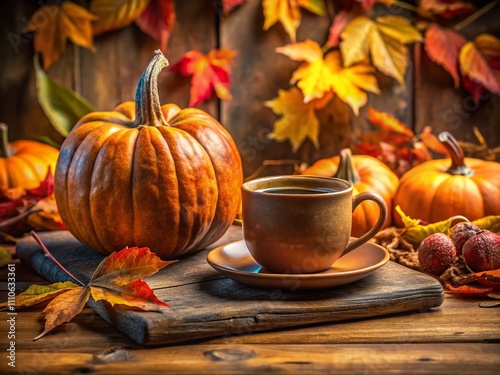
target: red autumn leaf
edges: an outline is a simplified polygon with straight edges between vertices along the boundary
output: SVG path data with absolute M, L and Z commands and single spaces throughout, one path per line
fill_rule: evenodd
M 370 107 L 368 110 L 369 121 L 381 129 L 388 132 L 392 132 L 403 135 L 406 137 L 410 138 L 414 136 L 414 132 L 404 124 L 392 116 L 386 113 L 378 111 Z
M 453 78 L 456 87 L 458 87 L 460 83 L 460 75 L 458 69 L 458 57 L 460 49 L 466 44 L 467 40 L 460 34 L 449 28 L 444 28 L 436 24 L 431 24 L 427 30 L 425 36 L 425 48 L 430 58 L 435 62 L 443 66 Z
M 245 1 L 243 0 L 222 0 L 223 13 L 226 14 L 227 14 L 232 10 L 240 5 Z
M 69 321 L 82 311 L 91 294 L 95 300 L 104 300 L 113 306 L 120 305 L 141 309 L 147 311 L 159 311 L 161 307 L 169 305 L 158 299 L 147 283 L 142 279 L 154 274 L 164 267 L 175 261 L 163 261 L 147 248 L 131 247 L 111 254 L 102 261 L 95 271 L 88 285 L 83 285 L 57 295 L 47 306 L 43 312 L 45 319 L 45 327 L 43 332 L 33 340 L 41 338 L 53 329 L 61 324 Z M 44 300 L 49 299 L 52 295 L 44 296 Z M 45 252 L 50 255 L 47 249 L 42 246 Z
M 171 69 L 185 75 L 192 75 L 191 81 L 190 98 L 189 106 L 194 106 L 211 97 L 212 89 L 215 90 L 216 95 L 221 99 L 231 99 L 232 97 L 229 90 L 230 80 L 229 64 L 236 55 L 235 51 L 227 49 L 211 50 L 206 56 L 199 51 L 193 50 L 186 53 Z
M 135 22 L 142 31 L 150 36 L 154 39 L 160 42 L 160 48 L 164 53 L 167 48 L 167 44 L 173 27 L 175 22 L 175 17 L 174 4 L 173 0 L 151 0 L 146 8 L 136 20 Z
M 469 78 L 475 83 L 480 85 L 496 95 L 500 95 L 500 39 L 488 34 L 481 34 L 472 41 L 466 43 L 461 49 L 459 54 L 459 58 L 461 73 Z M 471 92 L 476 98 L 480 91 L 472 85 L 472 87 L 466 87 L 470 90 L 472 88 L 475 90 Z
M 363 7 L 366 11 L 371 11 L 375 3 L 385 3 L 383 4 L 389 5 L 393 4 L 396 0 L 358 0 L 356 1 L 360 2 Z
M 449 284 L 445 284 L 445 286 L 450 292 L 459 297 L 467 298 L 474 297 L 484 297 L 488 296 L 488 294 L 494 292 L 493 288 L 486 288 L 464 285 L 458 287 L 454 287 Z
M 53 196 L 53 191 L 54 179 L 50 168 L 43 182 L 41 182 L 39 187 L 29 190 L 18 188 L 3 190 L 0 189 L 0 226 L 1 230 L 7 233 L 15 235 L 32 229 L 26 219 L 27 216 L 39 211 L 45 211 L 43 200 L 50 199 L 49 197 Z M 65 229 L 63 227 L 58 226 L 58 229 Z M 53 207 L 46 213 L 53 211 Z M 39 207 L 36 205 L 41 202 Z

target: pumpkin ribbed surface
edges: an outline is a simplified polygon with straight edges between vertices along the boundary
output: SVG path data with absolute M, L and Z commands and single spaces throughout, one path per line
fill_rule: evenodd
M 470 220 L 475 220 L 488 215 L 500 215 L 500 163 L 471 158 L 464 158 L 463 153 L 455 139 L 448 132 L 440 134 L 439 138 L 445 146 L 449 149 L 451 158 L 431 160 L 414 167 L 403 175 L 394 198 L 394 206 L 399 205 L 404 213 L 410 217 L 431 223 L 447 219 L 456 215 L 466 216 Z M 398 213 L 394 214 L 395 221 L 398 226 L 404 226 Z
M 59 152 L 56 148 L 36 141 L 28 140 L 17 140 L 7 144 L 7 126 L 4 124 L 0 124 L 1 139 L 0 150 L 0 188 L 4 189 L 22 187 L 20 188 L 31 189 L 37 188 L 47 175 L 49 168 L 54 172 Z
M 318 175 L 324 177 L 334 177 L 346 180 L 353 184 L 353 195 L 363 192 L 374 192 L 380 195 L 386 203 L 389 212 L 391 212 L 392 204 L 392 199 L 398 185 L 398 177 L 381 161 L 368 155 L 351 155 L 350 149 L 343 149 L 339 156 L 319 160 L 302 172 L 302 174 Z M 359 237 L 364 234 L 375 225 L 379 216 L 379 208 L 374 202 L 366 201 L 360 204 L 353 213 L 352 229 L 351 235 L 355 237 Z M 388 215 L 384 228 L 391 224 L 391 215 Z
M 160 114 L 141 113 L 139 126 L 135 117 L 134 102 L 121 104 L 114 112 L 96 112 L 83 117 L 63 144 L 57 166 L 55 178 L 55 193 L 60 215 L 64 223 L 73 235 L 88 246 L 105 254 L 130 246 L 148 247 L 164 260 L 204 248 L 221 237 L 232 223 L 240 203 L 240 186 L 242 182 L 242 171 L 239 153 L 228 132 L 212 117 L 202 110 L 191 108 L 180 110 L 177 106 L 170 104 L 158 107 Z M 141 104 L 137 107 L 141 112 L 146 108 Z

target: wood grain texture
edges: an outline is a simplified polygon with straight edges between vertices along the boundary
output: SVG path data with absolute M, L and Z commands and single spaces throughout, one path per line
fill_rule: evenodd
M 166 301 L 171 306 L 160 313 L 140 312 L 110 308 L 107 303 L 90 301 L 89 305 L 106 320 L 112 323 L 135 341 L 142 344 L 154 344 L 183 341 L 227 335 L 241 335 L 261 331 L 321 323 L 363 318 L 430 308 L 438 306 L 443 302 L 443 291 L 441 285 L 434 279 L 391 262 L 364 279 L 343 287 L 305 293 L 256 289 L 239 284 L 221 275 L 206 263 L 207 249 L 181 260 L 149 278 L 148 282 L 160 299 Z M 103 256 L 83 246 L 66 231 L 42 233 L 41 239 L 59 261 L 83 282 L 87 282 Z M 32 238 L 18 242 L 16 250 L 20 259 L 51 281 L 60 281 L 68 279 L 50 260 L 45 257 Z M 225 243 L 241 238 L 241 227 L 232 227 L 219 243 Z
M 337 374 L 374 373 L 477 374 L 494 374 L 500 364 L 498 353 L 500 344 L 478 344 L 461 343 L 447 345 L 446 349 L 440 344 L 420 344 L 350 345 L 339 344 L 317 345 L 235 345 L 231 346 L 211 345 L 194 345 L 154 348 L 146 350 L 129 350 L 125 348 L 116 348 L 96 353 L 38 351 L 32 352 L 23 351 L 18 353 L 17 358 L 18 367 L 12 371 L 2 360 L 0 368 L 3 374 L 32 373 L 55 374 L 97 373 L 102 374 L 139 374 L 162 373 L 189 374 L 238 374 L 277 373 Z

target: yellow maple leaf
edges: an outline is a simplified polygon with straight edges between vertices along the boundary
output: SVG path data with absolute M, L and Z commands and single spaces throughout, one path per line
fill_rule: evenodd
M 267 136 L 279 142 L 289 140 L 292 145 L 293 152 L 296 152 L 303 142 L 308 138 L 312 141 L 315 147 L 318 148 L 319 121 L 315 113 L 315 109 L 319 109 L 325 106 L 328 101 L 317 99 L 305 103 L 303 93 L 296 87 L 291 87 L 289 90 L 278 90 L 278 97 L 265 102 L 266 106 L 272 109 L 274 113 L 281 116 L 274 124 L 274 131 Z
M 325 15 L 326 11 L 324 0 L 297 0 L 293 1 L 287 0 L 263 0 L 263 10 L 265 19 L 263 29 L 267 30 L 276 23 L 280 22 L 287 33 L 289 35 L 292 42 L 296 42 L 296 31 L 301 22 L 302 15 L 299 6 L 311 12 L 321 16 Z
M 75 44 L 85 48 L 94 49 L 92 27 L 91 22 L 97 18 L 84 8 L 71 2 L 65 2 L 59 5 L 46 5 L 37 10 L 32 16 L 26 28 L 26 31 L 37 31 L 36 35 L 34 39 L 34 45 L 35 51 L 42 54 L 44 69 L 48 69 L 53 63 L 59 59 L 64 52 L 68 38 Z
M 90 5 L 90 11 L 98 17 L 93 26 L 94 35 L 99 35 L 106 32 L 122 28 L 130 24 L 138 18 L 146 9 L 150 1 L 151 0 L 123 0 L 119 1 L 113 0 L 93 0 Z
M 406 18 L 393 15 L 388 15 L 374 19 L 364 16 L 358 16 L 349 23 L 341 34 L 341 39 L 340 48 L 345 66 L 349 66 L 367 59 L 370 54 L 374 66 L 383 73 L 394 78 L 403 85 L 408 59 L 408 51 L 406 45 L 413 42 L 419 41 L 423 38 L 420 33 Z
M 367 95 L 363 90 L 379 94 L 380 93 L 376 79 L 373 75 L 374 68 L 365 63 L 346 68 L 342 66 L 341 56 L 338 51 L 334 51 L 327 54 L 323 57 L 323 53 L 321 48 L 315 41 L 307 40 L 304 42 L 298 43 L 294 43 L 275 49 L 279 52 L 284 54 L 294 60 L 301 61 L 305 61 L 293 74 L 291 83 L 297 83 L 297 85 L 302 91 L 306 103 L 314 99 L 319 99 L 324 97 L 328 92 L 333 91 L 337 96 L 351 107 L 357 116 L 359 112 L 359 108 L 366 104 L 367 100 Z

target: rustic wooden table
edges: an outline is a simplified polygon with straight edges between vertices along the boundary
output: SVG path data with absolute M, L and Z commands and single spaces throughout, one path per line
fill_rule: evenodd
M 462 374 L 498 374 L 500 370 L 500 308 L 479 308 L 481 300 L 464 300 L 447 294 L 442 305 L 429 311 L 396 314 L 388 316 L 318 325 L 278 331 L 239 335 L 233 335 L 193 342 L 152 347 L 141 347 L 87 308 L 72 321 L 56 329 L 40 340 L 33 343 L 32 339 L 42 331 L 43 322 L 40 318 L 40 309 L 18 311 L 15 317 L 15 340 L 8 340 L 10 326 L 6 311 L 0 312 L 0 342 L 3 353 L 0 357 L 0 374 L 76 374 L 80 373 L 125 374 L 170 373 L 182 374 L 217 373 L 279 373 L 288 372 L 317 373 L 359 373 L 368 374 L 391 373 Z M 22 289 L 33 283 L 44 283 L 43 279 L 18 261 L 16 265 L 16 287 Z M 6 299 L 6 267 L 0 271 L 2 300 Z M 9 349 L 10 341 L 15 342 L 15 367 L 9 367 Z

